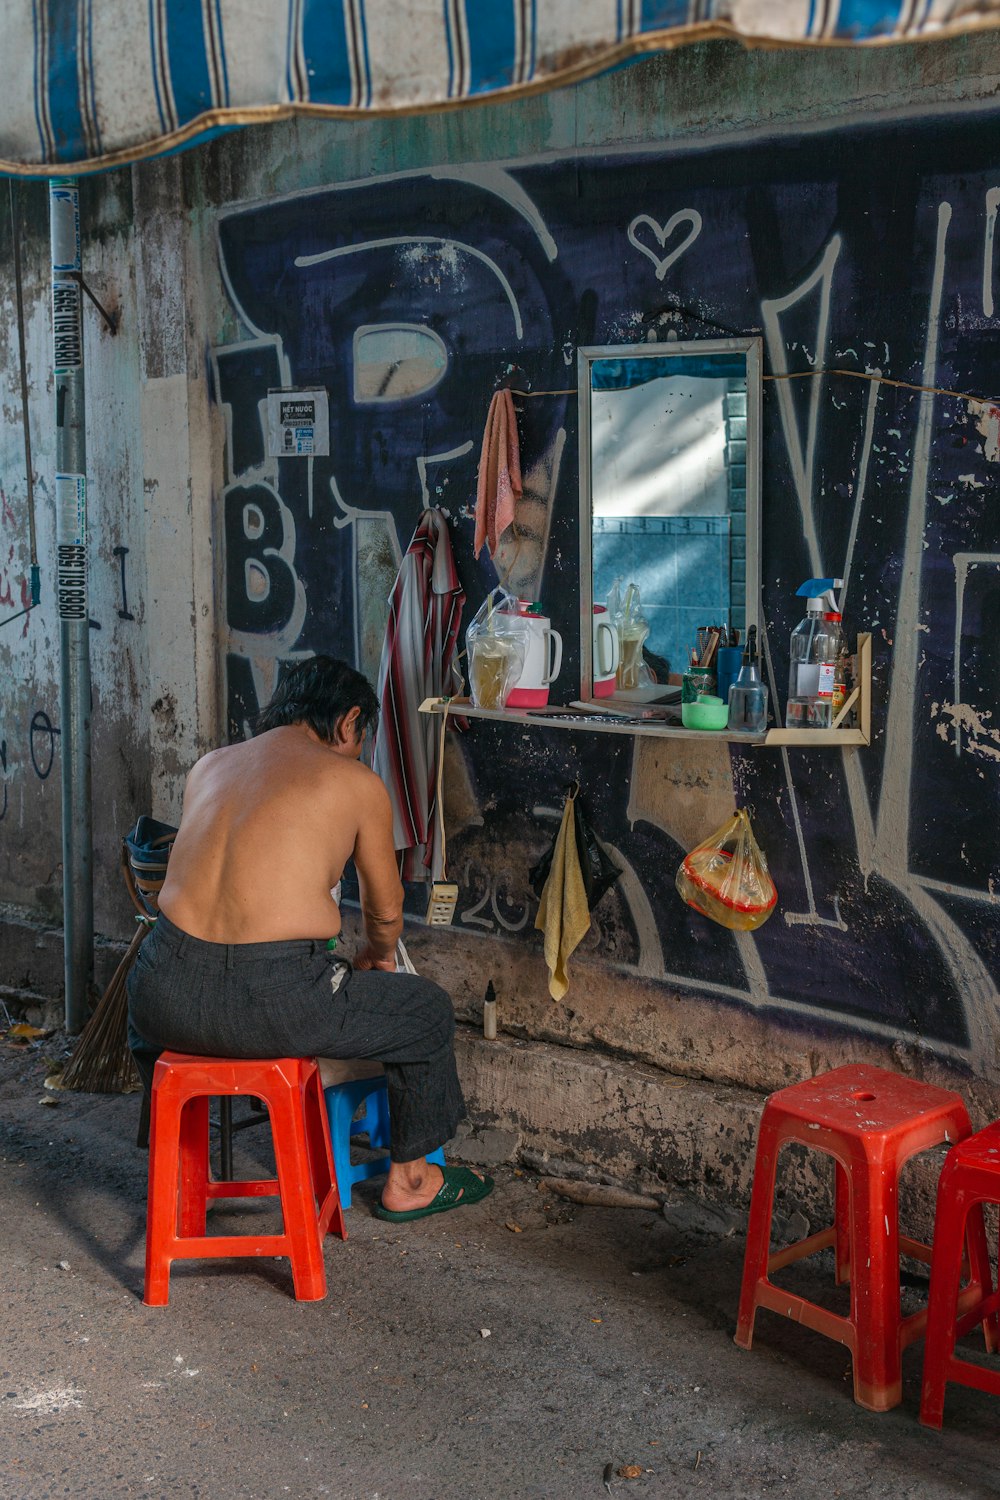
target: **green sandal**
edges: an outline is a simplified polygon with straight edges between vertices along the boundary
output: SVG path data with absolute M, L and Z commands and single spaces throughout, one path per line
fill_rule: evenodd
M 466 1167 L 452 1167 L 446 1166 L 442 1168 L 444 1176 L 444 1183 L 434 1199 L 424 1207 L 408 1211 L 391 1211 L 378 1204 L 374 1209 L 374 1214 L 381 1219 L 396 1222 L 414 1220 L 480 1201 L 489 1195 L 495 1185 L 493 1179 L 487 1176 L 482 1178 Z

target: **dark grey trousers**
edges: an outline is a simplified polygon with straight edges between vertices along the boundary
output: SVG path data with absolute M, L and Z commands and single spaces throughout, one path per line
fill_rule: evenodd
M 160 914 L 128 978 L 129 1041 L 141 1071 L 149 1077 L 152 1057 L 161 1049 L 233 1058 L 296 1056 L 377 1060 L 384 1065 L 389 1096 L 392 1160 L 409 1161 L 425 1156 L 449 1140 L 466 1112 L 454 1059 L 454 1012 L 449 995 L 435 983 L 421 976 L 354 970 L 319 940 L 227 945 L 193 939 Z

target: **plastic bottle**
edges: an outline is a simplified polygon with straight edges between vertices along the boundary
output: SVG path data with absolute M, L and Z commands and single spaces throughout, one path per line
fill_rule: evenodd
M 851 692 L 851 677 L 850 654 L 846 645 L 842 645 L 835 670 L 832 706 L 832 713 L 835 721 Z M 850 727 L 850 723 L 842 727 Z
M 828 610 L 824 615 L 824 620 L 828 633 L 834 640 L 836 644 L 836 657 L 839 658 L 844 645 L 844 641 L 842 625 L 842 616 L 839 610 Z
M 793 630 L 790 641 L 790 674 L 786 726 L 799 727 L 803 722 L 828 725 L 831 720 L 835 668 L 842 644 L 840 617 L 834 589 L 841 586 L 842 579 L 810 579 L 798 589 L 797 594 L 807 599 L 807 615 Z
M 841 614 L 835 610 L 828 610 L 824 616 L 825 631 L 828 638 L 824 653 L 828 663 L 832 661 L 832 670 L 829 674 L 829 694 L 832 716 L 836 717 L 838 710 L 837 701 L 837 672 L 844 646 Z M 825 695 L 821 686 L 821 697 Z
M 618 689 L 633 690 L 644 686 L 642 647 L 651 629 L 642 611 L 638 586 L 630 582 L 625 592 L 619 625 L 620 659 L 617 674 Z
M 497 1040 L 497 1009 L 495 988 L 492 979 L 488 983 L 484 999 L 483 1014 L 483 1035 L 486 1040 Z
M 760 734 L 765 733 L 767 722 L 767 688 L 759 676 L 756 648 L 756 627 L 752 625 L 748 628 L 746 648 L 743 657 L 743 664 L 736 682 L 730 687 L 728 700 L 729 706 L 728 724 L 729 730 L 737 733 Z

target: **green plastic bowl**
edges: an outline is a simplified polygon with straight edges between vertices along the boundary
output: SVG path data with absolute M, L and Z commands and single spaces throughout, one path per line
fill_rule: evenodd
M 728 728 L 728 705 L 719 697 L 708 695 L 702 695 L 694 703 L 682 703 L 682 722 L 685 727 L 698 730 L 718 731 Z

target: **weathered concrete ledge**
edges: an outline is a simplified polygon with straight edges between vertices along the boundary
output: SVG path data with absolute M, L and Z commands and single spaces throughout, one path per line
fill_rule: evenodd
M 583 1167 L 587 1175 L 632 1184 L 666 1197 L 699 1197 L 716 1208 L 735 1226 L 742 1226 L 749 1203 L 756 1130 L 765 1096 L 750 1090 L 680 1077 L 643 1064 L 543 1043 L 501 1037 L 488 1042 L 469 1028 L 459 1027 L 457 1050 L 460 1073 L 472 1114 L 457 1143 L 457 1155 L 481 1165 L 520 1160 L 552 1175 L 563 1175 L 567 1164 Z M 782 1155 L 776 1215 L 796 1238 L 832 1222 L 832 1159 L 792 1146 Z M 903 1170 L 900 1219 L 908 1233 L 931 1240 L 936 1184 L 944 1152 L 932 1151 L 912 1160 Z
M 418 922 L 406 931 L 407 948 L 417 971 L 431 975 L 451 993 L 459 1020 L 476 1027 L 480 1022 L 486 979 L 495 978 L 499 1025 L 506 1035 L 648 1064 L 657 1072 L 748 1090 L 758 1097 L 847 1063 L 866 1063 L 962 1093 L 974 1121 L 983 1124 L 1000 1116 L 1000 1082 L 944 1057 L 918 1038 L 894 1036 L 888 1028 L 876 1035 L 828 1011 L 811 1019 L 782 1009 L 778 1002 L 758 1007 L 637 973 L 581 949 L 572 957 L 570 990 L 560 1003 L 550 1000 L 541 942 L 516 942 L 459 928 L 429 928 Z M 345 912 L 345 933 L 355 934 L 355 913 Z

